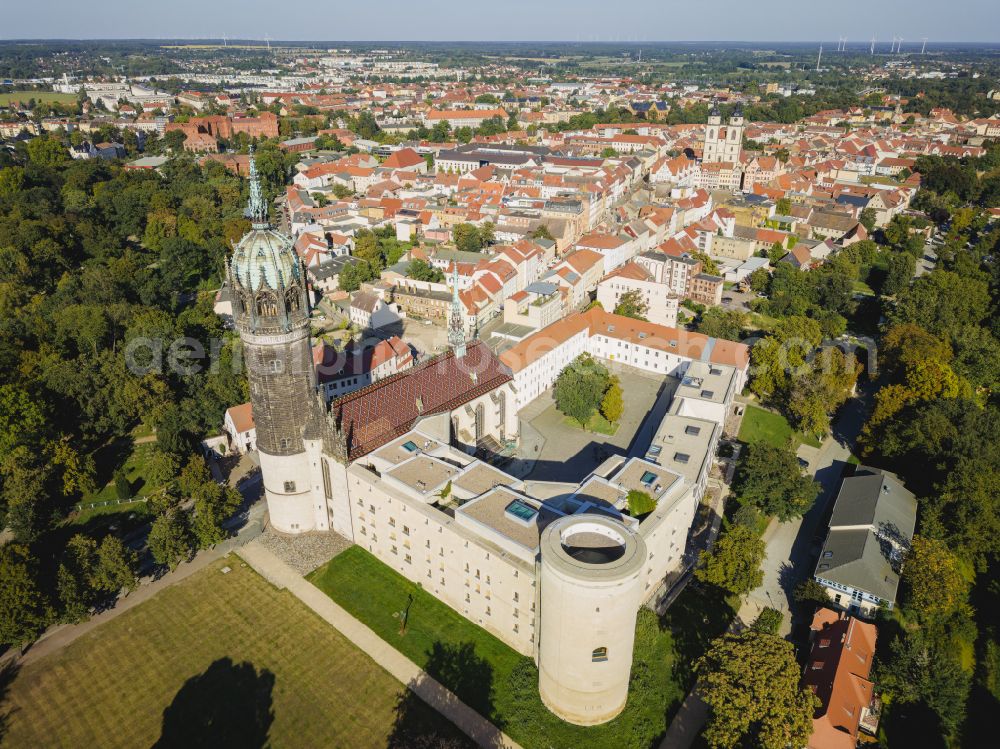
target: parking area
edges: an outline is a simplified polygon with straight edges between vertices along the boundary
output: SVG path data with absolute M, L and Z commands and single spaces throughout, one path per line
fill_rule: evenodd
M 723 291 L 721 306 L 726 309 L 745 312 L 749 310 L 749 303 L 758 297 L 753 291 L 741 292 L 734 289 Z
M 620 379 L 625 396 L 625 409 L 614 436 L 586 431 L 570 421 L 556 408 L 551 388 L 521 410 L 521 440 L 512 466 L 507 468 L 520 477 L 538 481 L 576 482 L 582 479 L 601 462 L 611 455 L 627 455 L 644 452 L 667 408 L 677 385 L 677 379 L 657 377 L 618 366 L 612 370 Z

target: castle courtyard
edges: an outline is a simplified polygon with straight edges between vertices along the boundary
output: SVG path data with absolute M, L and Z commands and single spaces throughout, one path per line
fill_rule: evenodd
M 520 411 L 521 439 L 515 459 L 508 469 L 513 474 L 531 481 L 578 482 L 591 472 L 597 465 L 611 455 L 632 455 L 631 448 L 637 444 L 641 456 L 666 412 L 678 382 L 675 378 L 651 375 L 632 368 L 608 363 L 609 371 L 621 380 L 625 409 L 613 436 L 585 430 L 556 409 L 551 387 Z

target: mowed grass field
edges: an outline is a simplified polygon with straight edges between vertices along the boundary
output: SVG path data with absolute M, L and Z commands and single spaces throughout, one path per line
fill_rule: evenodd
M 746 443 L 762 441 L 767 442 L 777 447 L 782 447 L 791 444 L 794 450 L 802 443 L 817 448 L 821 445 L 814 435 L 809 435 L 799 432 L 794 432 L 786 418 L 780 414 L 751 405 L 747 405 L 738 436 L 739 440 Z
M 0 706 L 0 743 L 7 747 L 142 747 L 161 746 L 386 747 L 396 722 L 396 706 L 406 689 L 288 592 L 277 590 L 232 554 L 82 637 L 59 652 L 23 667 L 14 677 Z M 408 699 L 408 724 L 424 723 L 465 745 L 457 729 L 420 701 Z M 227 564 L 233 569 L 226 575 L 219 570 Z
M 77 94 L 69 94 L 47 91 L 17 91 L 9 93 L 4 93 L 0 92 L 0 106 L 5 106 L 12 102 L 27 102 L 32 99 L 39 103 L 62 103 L 66 104 L 75 102 L 77 98 Z

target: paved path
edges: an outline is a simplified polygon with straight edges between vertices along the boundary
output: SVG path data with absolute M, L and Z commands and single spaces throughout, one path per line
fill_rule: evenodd
M 808 470 L 822 487 L 813 506 L 803 517 L 781 524 L 773 518 L 763 536 L 767 555 L 764 565 L 764 582 L 748 595 L 738 613 L 744 623 L 750 624 L 764 607 L 772 607 L 785 612 L 781 633 L 786 636 L 792 630 L 791 614 L 795 612 L 794 589 L 798 582 L 811 574 L 815 555 L 818 551 L 815 546 L 830 505 L 837 493 L 842 475 L 866 416 L 867 398 L 864 396 L 850 400 L 843 408 L 833 426 L 833 434 L 825 440 L 819 449 L 802 447 L 798 454 L 809 462 Z
M 697 684 L 687 696 L 671 722 L 658 749 L 687 749 L 691 746 L 709 717 L 709 706 L 700 698 Z
M 510 749 L 520 749 L 519 745 L 478 713 L 459 700 L 457 696 L 392 647 L 374 632 L 338 605 L 322 591 L 307 581 L 281 560 L 254 540 L 236 552 L 260 574 L 277 587 L 288 590 L 358 647 L 383 668 L 428 704 L 450 720 L 462 731 L 480 746 Z

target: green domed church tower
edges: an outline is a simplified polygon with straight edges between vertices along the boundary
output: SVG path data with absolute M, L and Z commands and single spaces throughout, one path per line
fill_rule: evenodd
M 292 239 L 271 227 L 254 159 L 251 153 L 250 166 L 250 195 L 246 215 L 252 222 L 252 228 L 235 246 L 233 255 L 227 266 L 227 275 L 232 293 L 234 319 L 242 342 L 250 389 L 262 474 L 271 522 L 280 532 L 297 533 L 314 529 L 315 523 L 309 476 L 309 463 L 304 444 L 304 431 L 316 389 L 316 383 L 310 348 L 309 300 L 304 267 L 294 251 Z

